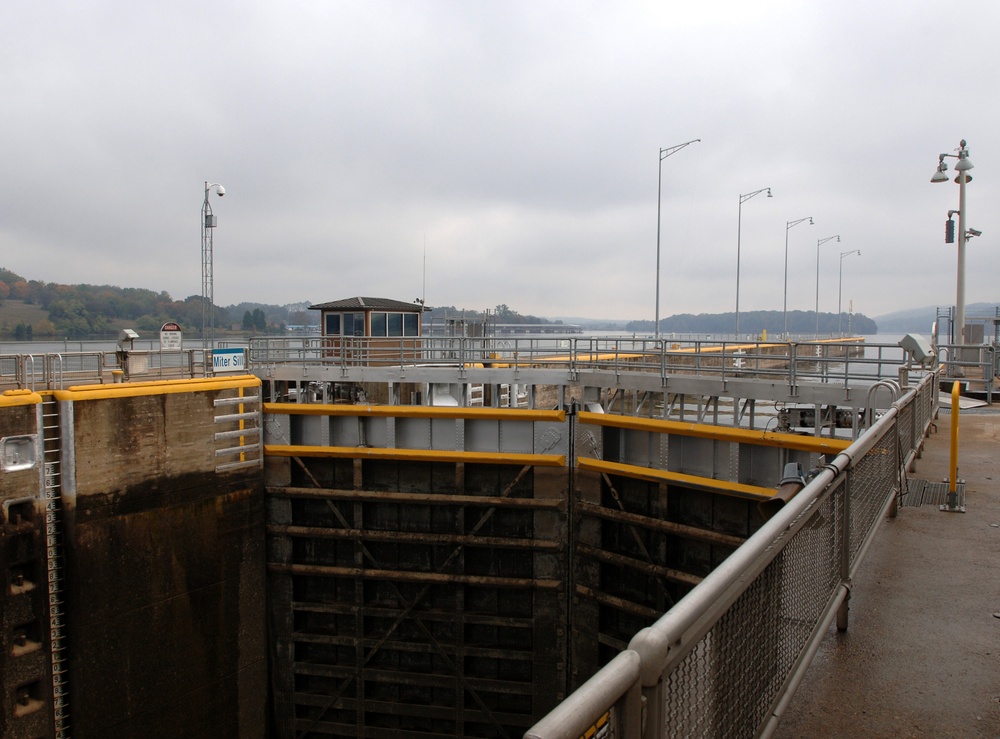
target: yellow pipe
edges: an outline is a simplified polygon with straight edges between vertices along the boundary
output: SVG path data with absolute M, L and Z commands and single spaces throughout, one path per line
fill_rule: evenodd
M 657 482 L 676 483 L 723 494 L 760 501 L 770 499 L 775 493 L 774 489 L 671 471 L 628 464 L 581 457 L 578 461 L 579 469 L 590 470 Z
M 0 407 L 8 407 L 39 404 L 43 401 L 40 394 L 27 389 L 5 390 L 0 397 Z
M 824 454 L 837 454 L 851 446 L 852 441 L 825 437 L 815 437 L 784 433 L 693 423 L 588 412 L 583 411 L 578 414 L 581 423 L 644 431 L 652 433 L 662 433 L 711 439 L 719 441 L 759 445 Z
M 956 492 L 958 469 L 958 453 L 960 400 L 959 381 L 954 381 L 951 393 L 951 422 L 949 492 L 954 493 Z
M 216 378 L 199 378 L 104 385 L 75 386 L 65 390 L 57 390 L 52 393 L 60 401 L 75 401 L 185 393 L 261 386 L 261 380 L 253 375 L 241 375 Z

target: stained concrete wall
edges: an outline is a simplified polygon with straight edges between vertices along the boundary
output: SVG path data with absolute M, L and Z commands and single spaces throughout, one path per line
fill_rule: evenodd
M 230 428 L 217 425 L 215 399 L 236 394 L 235 388 L 211 389 L 194 383 L 188 391 L 169 383 L 114 391 L 58 394 L 63 422 L 63 496 L 65 508 L 66 611 L 70 614 L 68 649 L 73 733 L 77 736 L 171 736 L 258 737 L 265 736 L 267 681 L 265 640 L 263 500 L 260 471 L 256 468 L 217 473 L 214 432 Z
M 48 645 L 47 592 L 45 586 L 46 563 L 44 502 L 42 498 L 41 425 L 41 397 L 33 393 L 9 393 L 0 396 L 0 453 L 4 454 L 0 474 L 0 570 L 3 574 L 0 610 L 0 737 L 11 739 L 52 735 L 52 692 Z

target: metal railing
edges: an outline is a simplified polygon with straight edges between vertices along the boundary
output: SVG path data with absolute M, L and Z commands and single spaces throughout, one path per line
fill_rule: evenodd
M 248 351 L 248 370 L 256 372 L 279 366 L 290 368 L 338 368 L 375 367 L 404 370 L 411 367 L 506 368 L 549 368 L 568 372 L 571 377 L 583 371 L 637 372 L 658 374 L 663 380 L 671 376 L 699 375 L 725 380 L 738 378 L 782 381 L 794 386 L 807 382 L 847 387 L 853 383 L 869 383 L 884 378 L 897 378 L 902 370 L 919 377 L 927 368 L 909 363 L 903 351 L 897 344 L 876 344 L 847 341 L 793 342 L 713 342 L 705 340 L 676 341 L 621 337 L 537 337 L 469 338 L 441 337 L 397 338 L 347 337 L 335 340 L 325 337 L 251 338 Z M 117 370 L 130 379 L 155 379 L 211 376 L 210 359 L 201 348 L 180 351 L 134 350 L 123 359 L 115 351 L 93 351 L 0 355 L 0 388 L 59 389 L 76 384 L 112 382 Z M 942 346 L 937 353 L 949 376 L 961 375 L 973 382 L 985 382 L 988 403 L 992 401 L 992 377 L 1000 371 L 1000 356 L 992 344 L 960 347 Z
M 210 363 L 206 368 L 204 351 L 199 349 L 178 351 L 132 351 L 123 357 L 114 351 L 89 351 L 57 353 L 0 355 L 0 389 L 64 389 L 74 385 L 110 383 L 119 379 L 150 380 L 208 376 L 212 374 Z
M 995 345 L 988 344 L 976 345 L 961 345 L 945 344 L 937 347 L 938 362 L 944 366 L 944 377 L 957 379 L 972 385 L 982 385 L 988 403 L 992 403 L 994 377 L 1000 377 L 1000 353 Z
M 609 727 L 608 734 L 619 738 L 702 737 L 744 737 L 770 735 L 832 621 L 846 630 L 848 588 L 885 514 L 893 514 L 906 472 L 937 410 L 937 373 L 932 373 L 899 400 L 864 435 L 824 467 L 806 487 L 655 624 L 637 633 L 627 648 L 525 734 L 526 739 L 578 739 L 600 725 Z
M 520 368 L 527 367 L 564 369 L 573 374 L 583 370 L 627 371 L 657 373 L 662 377 L 673 375 L 712 375 L 724 380 L 732 378 L 790 378 L 791 382 L 819 382 L 846 385 L 852 382 L 868 382 L 883 377 L 894 377 L 908 364 L 903 351 L 897 344 L 870 344 L 856 341 L 786 342 L 730 342 L 654 340 L 650 338 L 578 337 L 516 337 L 493 338 L 441 337 L 395 338 L 347 337 L 255 338 L 250 341 L 249 364 L 257 368 L 282 366 L 348 368 L 374 366 L 403 369 L 416 366 Z

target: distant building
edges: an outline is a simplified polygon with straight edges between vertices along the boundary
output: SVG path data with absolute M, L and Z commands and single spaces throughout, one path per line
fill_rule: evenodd
M 422 314 L 425 309 L 422 305 L 383 298 L 354 297 L 310 306 L 310 310 L 321 310 L 322 340 L 325 354 L 346 363 L 375 365 L 407 361 L 421 361 L 423 357 L 422 336 Z
M 327 337 L 399 337 L 416 338 L 422 335 L 422 326 L 421 315 L 425 309 L 422 305 L 384 298 L 362 297 L 354 297 L 310 306 L 310 310 L 321 310 L 321 318 L 322 336 Z

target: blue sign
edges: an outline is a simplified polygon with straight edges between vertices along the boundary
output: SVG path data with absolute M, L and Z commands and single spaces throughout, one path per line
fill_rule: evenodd
M 233 349 L 216 349 L 212 351 L 213 372 L 246 371 L 246 357 L 245 350 L 241 348 L 235 348 Z

